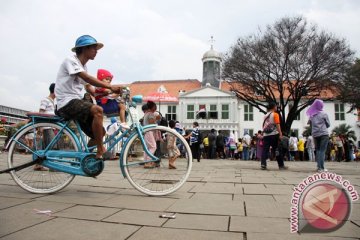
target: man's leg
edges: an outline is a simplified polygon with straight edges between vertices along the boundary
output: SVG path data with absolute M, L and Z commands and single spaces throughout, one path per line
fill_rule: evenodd
M 102 140 L 104 136 L 103 121 L 103 110 L 100 106 L 94 105 L 90 109 L 92 117 L 93 115 L 92 130 L 94 135 L 94 139 L 97 146 L 97 149 L 96 158 L 100 158 L 106 150 L 104 146 L 103 145 Z
M 270 136 L 265 136 L 263 139 L 263 150 L 261 160 L 261 167 L 264 169 L 266 169 L 267 164 L 266 161 L 269 156 L 270 144 Z

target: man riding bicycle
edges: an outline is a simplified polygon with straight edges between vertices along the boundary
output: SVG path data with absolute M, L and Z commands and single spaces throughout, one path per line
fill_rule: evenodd
M 104 81 L 100 81 L 96 78 L 88 74 L 86 64 L 90 60 L 94 60 L 98 50 L 105 46 L 101 43 L 98 43 L 95 38 L 88 35 L 83 35 L 76 40 L 75 47 L 71 49 L 76 54 L 65 59 L 61 65 L 57 77 L 55 87 L 55 94 L 57 97 L 57 103 L 56 114 L 66 119 L 77 120 L 83 132 L 91 138 L 90 142 L 94 142 L 97 147 L 96 159 L 101 159 L 106 150 L 102 142 L 105 131 L 103 127 L 103 109 L 99 106 L 82 100 L 82 91 L 85 87 L 87 89 L 92 86 L 105 88 L 110 90 L 115 93 L 119 93 L 121 88 L 119 85 L 112 85 Z

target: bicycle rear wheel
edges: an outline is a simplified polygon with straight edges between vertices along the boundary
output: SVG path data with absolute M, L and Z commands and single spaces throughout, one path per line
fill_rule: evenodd
M 40 150 L 44 150 L 49 143 L 54 138 L 55 134 L 61 130 L 61 126 L 53 123 L 36 123 L 22 129 L 20 133 L 16 135 L 9 148 L 8 161 L 8 167 L 10 168 L 18 166 L 25 163 L 33 161 L 36 155 L 33 153 Z M 64 188 L 72 181 L 75 176 L 70 174 L 52 170 L 41 166 L 42 165 L 33 165 L 17 171 L 13 170 L 10 173 L 15 182 L 22 188 L 32 193 L 39 193 L 43 194 L 56 192 Z M 60 136 L 59 140 L 56 142 L 50 150 L 78 151 L 79 147 L 73 137 L 67 129 L 64 129 Z
M 147 146 L 151 153 L 160 158 L 160 161 L 156 162 L 150 162 L 144 163 L 144 161 L 150 161 L 150 157 L 145 152 L 139 136 L 138 134 L 133 135 L 129 140 L 125 147 L 123 155 L 122 164 L 127 178 L 131 185 L 144 194 L 155 196 L 166 195 L 174 192 L 180 188 L 186 181 L 190 173 L 192 165 L 192 156 L 190 148 L 185 139 L 177 132 L 169 128 L 160 126 L 157 126 L 153 128 L 144 129 L 142 137 L 143 137 Z

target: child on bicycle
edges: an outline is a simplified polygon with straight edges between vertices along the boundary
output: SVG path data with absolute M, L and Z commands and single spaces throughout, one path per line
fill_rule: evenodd
M 119 94 L 115 94 L 109 89 L 104 88 L 100 87 L 95 87 L 94 94 L 96 101 L 97 105 L 101 106 L 102 107 L 105 114 L 121 113 L 120 114 L 120 125 L 122 128 L 129 129 L 128 125 L 126 124 L 125 117 L 125 112 L 126 108 L 124 102 L 121 98 Z M 104 69 L 99 69 L 97 73 L 97 77 L 99 80 L 107 83 L 110 84 L 113 78 L 113 75 L 108 71 Z
M 176 136 L 172 134 L 169 134 L 166 136 L 167 140 L 167 145 L 169 160 L 169 169 L 176 169 L 175 163 L 176 159 L 180 156 L 180 152 L 177 146 L 176 141 Z M 174 120 L 170 120 L 169 123 L 169 127 L 172 129 L 174 129 L 176 124 Z

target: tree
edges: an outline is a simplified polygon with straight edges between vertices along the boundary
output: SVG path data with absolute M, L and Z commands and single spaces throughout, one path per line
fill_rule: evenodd
M 357 138 L 355 132 L 356 131 L 351 130 L 352 127 L 350 125 L 344 124 L 340 124 L 340 125 L 334 128 L 332 132 L 336 134 L 337 136 L 341 135 L 345 136 L 349 139 L 352 138 L 355 142 Z
M 347 76 L 344 80 L 339 82 L 338 87 L 339 85 L 340 93 L 338 99 L 344 102 L 351 104 L 351 108 L 349 112 L 357 108 L 360 108 L 360 59 L 357 59 L 348 72 Z
M 312 103 L 315 99 L 320 97 L 323 90 L 329 88 L 337 82 L 343 79 L 353 60 L 354 53 L 348 46 L 345 40 L 337 38 L 333 34 L 318 30 L 317 25 L 309 25 L 303 17 L 284 17 L 271 26 L 267 26 L 265 30 L 247 37 L 239 38 L 224 57 L 222 78 L 230 84 L 231 88 L 240 100 L 244 101 L 265 113 L 267 102 L 277 102 L 281 118 L 281 127 L 284 132 L 290 132 L 292 123 L 299 113 Z M 289 111 L 286 110 L 289 105 Z

